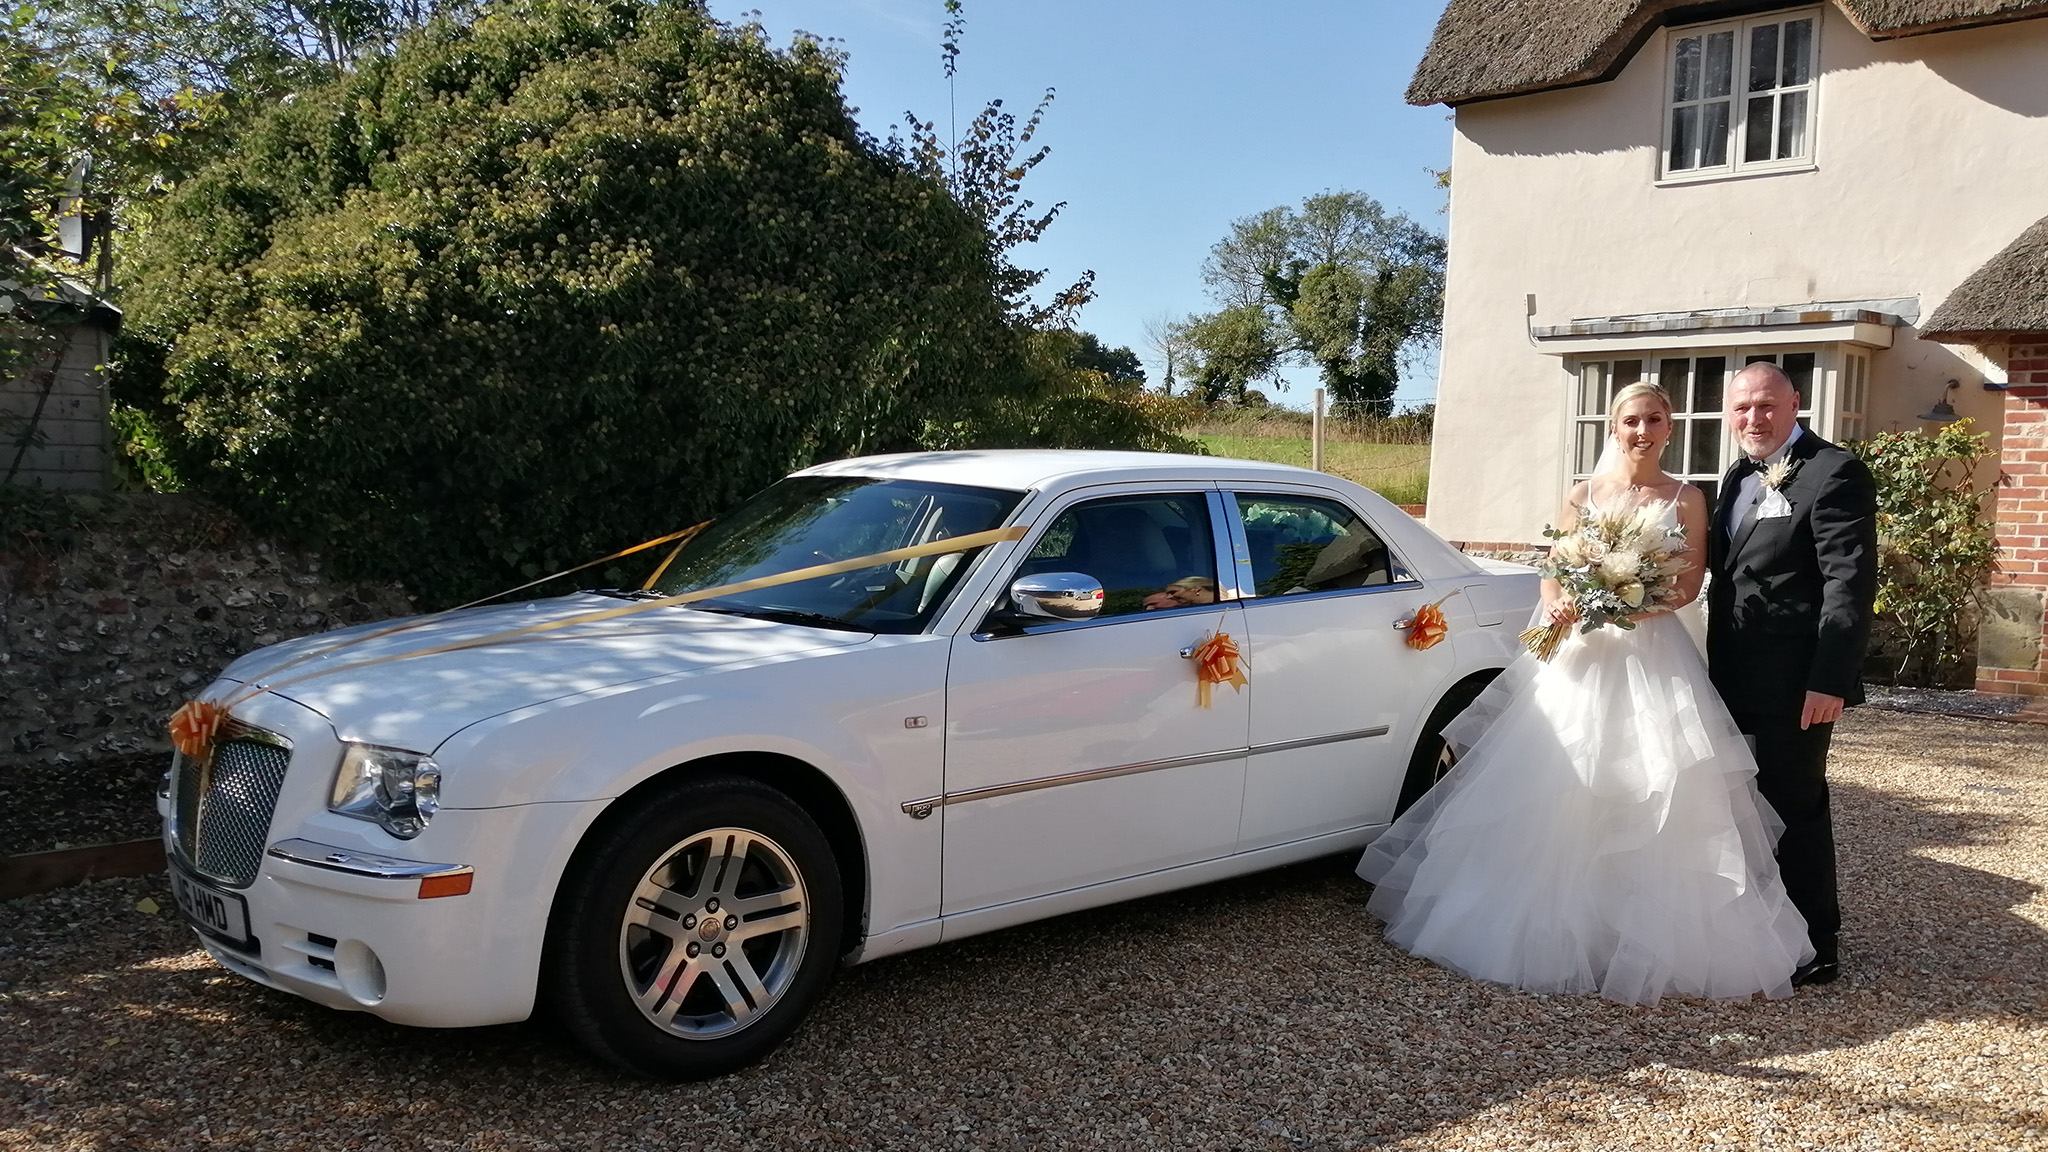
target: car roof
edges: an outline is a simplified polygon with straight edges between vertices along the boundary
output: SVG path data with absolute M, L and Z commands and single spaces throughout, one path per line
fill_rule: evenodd
M 1205 480 L 1286 481 L 1328 484 L 1330 476 L 1289 465 L 1197 455 L 1126 451 L 1015 449 L 948 451 L 856 457 L 823 464 L 801 471 L 799 475 L 865 475 L 1022 490 L 1074 487 L 1092 483 L 1157 480 Z

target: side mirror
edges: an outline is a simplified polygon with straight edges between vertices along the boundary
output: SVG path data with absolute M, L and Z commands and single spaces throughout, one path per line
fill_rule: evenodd
M 1045 573 L 1018 577 L 1010 586 L 1009 602 L 1018 615 L 1027 618 L 1072 621 L 1093 619 L 1101 612 L 1104 602 L 1104 592 L 1099 582 L 1091 576 L 1075 573 Z

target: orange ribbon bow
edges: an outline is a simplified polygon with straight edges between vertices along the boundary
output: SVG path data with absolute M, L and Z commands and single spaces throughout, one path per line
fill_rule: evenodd
M 1448 624 L 1440 606 L 1458 591 L 1453 591 L 1438 601 L 1417 610 L 1409 624 L 1408 633 L 1405 643 L 1411 648 L 1419 651 L 1431 648 L 1441 642 L 1448 633 Z
M 178 751 L 191 760 L 203 761 L 209 757 L 219 729 L 227 718 L 227 710 L 212 702 L 200 700 L 189 700 L 176 711 L 169 722 L 171 739 Z
M 1205 708 L 1212 707 L 1213 685 L 1228 683 L 1236 690 L 1240 690 L 1249 683 L 1242 666 L 1241 654 L 1228 633 L 1217 632 L 1213 634 L 1199 644 L 1191 654 L 1196 663 L 1198 682 L 1198 706 Z

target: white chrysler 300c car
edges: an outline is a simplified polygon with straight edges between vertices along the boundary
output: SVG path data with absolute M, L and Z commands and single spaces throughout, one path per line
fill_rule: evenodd
M 1241 461 L 1152 454 L 1011 451 L 849 459 L 793 474 L 693 538 L 650 591 L 593 592 L 462 612 L 280 667 L 373 626 L 280 644 L 239 658 L 204 697 L 238 701 L 205 764 L 175 757 L 160 803 L 178 903 L 218 963 L 264 985 L 408 1025 L 463 1026 L 522 1020 L 543 1000 L 599 1054 L 651 1076 L 703 1076 L 739 1066 L 774 1047 L 822 994 L 834 967 L 1069 911 L 1364 846 L 1442 771 L 1441 727 L 1510 659 L 1539 593 L 1530 569 L 1470 560 L 1368 489 L 1312 471 Z M 306 675 L 610 607 L 1009 526 L 1028 527 L 1023 538 L 633 614 L 485 646 Z M 1237 643 L 1249 682 L 1198 707 L 1194 648 L 1217 631 Z M 1423 651 L 1405 644 L 1416 610 L 1441 600 L 1449 636 Z

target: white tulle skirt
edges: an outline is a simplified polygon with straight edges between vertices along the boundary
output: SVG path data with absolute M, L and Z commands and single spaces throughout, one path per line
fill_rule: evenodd
M 1629 1004 L 1653 1004 L 1663 997 L 1788 996 L 1794 967 L 1812 957 L 1804 921 L 1786 897 L 1772 854 L 1783 825 L 1754 788 L 1754 757 L 1709 682 L 1701 654 L 1680 619 L 1666 616 L 1643 621 L 1632 633 L 1609 628 L 1570 637 L 1549 664 L 1525 656 L 1509 667 L 1445 733 L 1462 758 L 1450 772 L 1366 851 L 1357 871 L 1376 886 L 1368 905 L 1398 947 L 1474 978 L 1537 992 L 1597 993 Z

